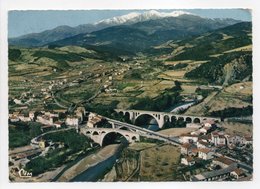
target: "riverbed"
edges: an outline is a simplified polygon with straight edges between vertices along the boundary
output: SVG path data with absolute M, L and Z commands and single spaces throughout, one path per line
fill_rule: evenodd
M 89 155 L 81 160 L 76 164 L 64 172 L 57 180 L 59 182 L 81 182 L 79 181 L 92 182 L 97 181 L 107 172 L 111 169 L 116 161 L 117 157 L 117 156 L 120 152 L 122 145 L 118 144 L 112 144 L 114 145 L 110 145 L 106 146 L 98 151 L 97 153 Z

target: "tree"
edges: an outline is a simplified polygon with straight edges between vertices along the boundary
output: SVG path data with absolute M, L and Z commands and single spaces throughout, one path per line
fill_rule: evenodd
M 178 91 L 182 90 L 181 86 L 181 82 L 180 82 L 177 80 L 174 81 L 175 86 L 174 89 Z
M 30 137 L 33 138 L 41 134 L 42 133 L 41 128 L 41 124 L 40 123 L 32 122 L 31 122 L 27 125 L 29 125 L 30 131 Z

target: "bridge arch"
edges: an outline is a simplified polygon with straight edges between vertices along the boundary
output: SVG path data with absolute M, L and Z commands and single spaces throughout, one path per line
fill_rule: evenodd
M 106 133 L 101 139 L 100 144 L 101 146 L 105 146 L 110 144 L 123 142 L 128 143 L 127 137 L 123 134 L 119 132 L 113 131 Z
M 96 131 L 95 131 L 91 134 L 94 135 L 98 135 L 100 134 Z
M 188 117 L 187 116 L 185 120 L 187 124 L 188 123 L 191 123 L 192 122 L 192 118 Z
M 178 117 L 178 121 L 184 121 L 184 117 Z
M 194 118 L 193 122 L 196 123 L 200 123 L 202 121 L 198 118 Z
M 164 115 L 164 122 L 171 122 L 170 117 L 168 115 Z
M 177 121 L 177 120 L 176 116 L 171 116 L 171 122 L 173 123 Z
M 124 112 L 123 111 L 119 111 L 121 112 L 118 112 L 119 117 L 120 116 L 124 116 Z
M 153 121 L 153 125 L 158 125 L 158 129 L 162 127 L 163 125 L 163 121 L 161 125 L 161 123 L 157 116 L 155 115 L 157 114 L 152 115 L 154 114 L 139 114 L 135 119 L 134 124 L 138 126 L 140 126 L 149 125 L 151 121 L 152 123 Z

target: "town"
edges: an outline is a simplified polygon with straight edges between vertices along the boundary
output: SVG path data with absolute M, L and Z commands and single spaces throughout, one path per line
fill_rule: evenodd
M 187 123 L 185 127 L 193 130 L 175 137 L 167 136 L 162 136 L 166 138 L 152 137 L 169 143 L 172 141 L 165 140 L 165 138 L 175 141 L 172 145 L 177 145 L 181 153 L 180 164 L 186 165 L 182 169 L 185 180 L 196 181 L 225 181 L 236 180 L 240 181 L 253 179 L 252 178 L 253 167 L 252 146 L 253 140 L 251 135 L 232 135 L 226 134 L 224 129 L 221 126 L 221 122 L 212 120 L 204 120 L 200 123 Z M 73 129 L 80 133 L 93 129 L 102 129 L 108 120 L 107 118 L 101 116 L 91 112 L 87 112 L 84 107 L 78 107 L 74 112 L 69 114 L 65 111 L 46 112 L 44 111 L 31 111 L 27 114 L 16 112 L 10 113 L 9 117 L 10 123 L 21 122 L 33 122 L 40 123 L 43 134 L 40 135 L 31 140 L 31 145 L 9 151 L 10 162 L 14 165 L 10 167 L 11 172 L 15 173 L 16 166 L 24 168 L 30 160 L 38 156 L 46 156 L 50 150 L 62 147 L 62 143 L 45 140 L 43 138 L 44 133 L 54 132 L 64 130 Z M 134 140 L 128 140 L 129 143 L 138 142 L 139 137 Z M 142 135 L 147 137 L 147 133 L 137 132 L 138 135 Z M 111 127 L 104 127 L 107 129 L 114 129 Z M 122 123 L 125 127 L 129 127 L 123 123 Z M 98 145 L 102 146 L 102 142 Z M 93 141 L 95 144 L 95 139 Z
M 96 13 L 104 14 L 107 19 L 92 23 L 71 27 L 61 26 L 35 34 L 31 33 L 21 36 L 8 39 L 8 86 L 9 91 L 8 100 L 9 115 L 8 119 L 9 139 L 9 181 L 14 182 L 88 182 L 191 181 L 251 181 L 253 177 L 253 93 L 252 30 L 251 13 L 248 13 L 248 19 L 228 17 L 221 19 L 201 16 L 194 12 L 161 10 L 138 11 L 126 10 L 126 14 L 120 11 L 110 11 L 116 16 L 111 18 L 103 9 Z M 96 17 L 92 12 L 85 10 L 90 19 Z M 27 14 L 25 10 L 20 14 Z M 76 14 L 77 10 L 70 13 Z M 198 10 L 198 14 L 204 10 Z

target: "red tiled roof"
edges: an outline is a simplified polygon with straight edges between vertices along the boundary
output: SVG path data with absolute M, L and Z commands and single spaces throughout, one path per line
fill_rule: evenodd
M 190 156 L 187 156 L 186 159 L 188 162 L 192 162 L 193 160 L 194 159 Z
M 185 143 L 181 146 L 184 148 L 190 148 L 191 146 L 191 144 L 189 143 Z
M 204 148 L 201 148 L 197 150 L 199 151 L 206 154 L 212 151 L 211 150 L 211 149 Z
M 243 174 L 244 173 L 243 170 L 242 170 L 238 168 L 233 171 L 239 176 Z
M 198 148 L 193 148 L 192 151 L 194 153 L 198 153 Z
M 227 165 L 230 165 L 234 163 L 235 162 L 230 159 L 226 158 L 222 156 L 223 157 L 219 157 L 213 160 L 216 161 L 223 163 Z
M 253 140 L 252 137 L 248 136 L 246 136 L 244 137 L 246 141 L 252 141 Z
M 198 142 L 203 145 L 205 145 L 205 146 L 209 144 L 208 142 L 205 142 L 201 140 L 198 141 Z

